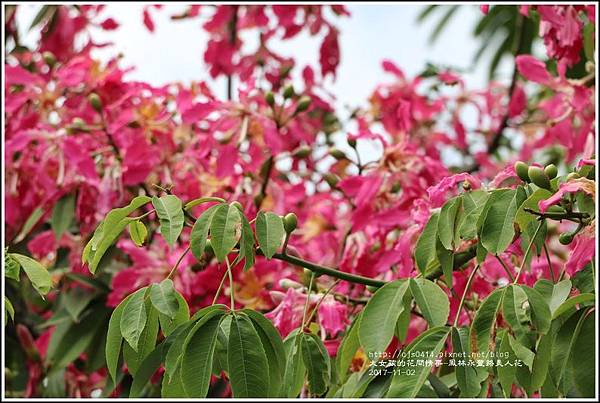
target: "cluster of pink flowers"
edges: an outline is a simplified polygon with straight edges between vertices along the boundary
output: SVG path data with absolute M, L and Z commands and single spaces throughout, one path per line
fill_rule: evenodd
M 530 105 L 523 86 L 518 84 L 510 99 L 505 87 L 494 82 L 484 90 L 471 90 L 453 71 L 444 71 L 431 78 L 409 77 L 390 60 L 381 65 L 390 81 L 375 88 L 365 109 L 356 111 L 348 138 L 362 144 L 370 143 L 384 149 L 380 160 L 363 164 L 348 153 L 348 159 L 336 160 L 323 151 L 328 147 L 334 100 L 326 90 L 325 77 L 334 76 L 341 57 L 335 19 L 350 15 L 343 6 L 193 6 L 174 18 L 194 18 L 206 12 L 211 16 L 202 27 L 211 35 L 203 58 L 212 77 L 233 76 L 237 78 L 233 100 L 219 100 L 206 81 L 157 87 L 127 79 L 127 71 L 116 59 L 103 63 L 90 57 L 90 50 L 101 45 L 90 39 L 79 49 L 76 39 L 87 36 L 91 25 L 107 30 L 118 29 L 118 21 L 99 17 L 103 6 L 57 7 L 54 24 L 49 20 L 43 28 L 39 49 L 9 55 L 5 83 L 6 237 L 13 240 L 37 208 L 44 212 L 26 242 L 29 253 L 51 267 L 59 248 L 67 249 L 71 271 L 88 275 L 80 260 L 82 247 L 106 212 L 153 188 L 152 184 L 173 185 L 173 192 L 185 201 L 206 195 L 239 201 L 250 219 L 259 211 L 255 197 L 266 183 L 258 173 L 267 160 L 274 161 L 259 208 L 281 214 L 296 212 L 300 224 L 289 244 L 303 258 L 351 273 L 388 280 L 415 276 L 414 245 L 431 213 L 460 191 L 463 184 L 473 189 L 516 185 L 513 160 L 530 160 L 536 150 L 558 143 L 567 150 L 567 163 L 590 160 L 594 151 L 594 90 L 585 82 L 565 78 L 565 69 L 578 61 L 582 40 L 582 12 L 593 22 L 594 7 L 537 6 L 548 56 L 559 61 L 559 76 L 552 75 L 541 61 L 525 54 L 515 60 L 521 76 L 553 93 L 538 105 Z M 302 280 L 302 272 L 282 261 L 258 259 L 254 268 L 247 272 L 235 267 L 237 304 L 264 311 L 284 336 L 300 325 L 307 297 L 303 289 L 281 287 L 281 279 Z M 187 245 L 189 229 L 184 230 L 181 243 L 172 249 L 158 236 L 141 249 L 125 238 L 119 241 L 118 273 L 112 278 L 108 304 L 113 307 L 134 290 L 164 278 Z M 297 98 L 273 108 L 264 100 L 267 89 L 276 92 L 287 83 L 295 61 L 281 57 L 270 48 L 271 38 L 290 39 L 302 31 L 323 36 L 318 68 L 303 65 L 304 87 L 294 91 L 312 98 L 308 112 L 295 115 Z M 188 254 L 174 279 L 176 288 L 187 300 L 193 312 L 211 303 L 224 270 L 214 262 L 198 262 Z M 319 306 L 316 317 L 331 354 L 335 355 L 340 338 L 358 308 L 330 295 Z M 490 144 L 508 114 L 511 128 L 527 130 L 522 148 L 508 159 L 498 159 L 474 144 Z M 579 270 L 594 256 L 594 231 L 579 234 L 565 260 L 566 247 L 557 244 L 550 263 L 567 264 L 569 275 Z M 76 197 L 74 219 L 79 230 L 57 239 L 45 226 L 57 201 L 68 194 Z M 481 299 L 509 279 L 498 259 L 489 256 L 473 283 L 472 292 Z M 549 278 L 548 260 L 536 257 L 522 281 L 531 285 L 539 278 Z M 517 240 L 500 258 L 513 274 L 524 254 Z M 353 299 L 370 295 L 363 286 L 342 281 L 333 291 Z M 260 46 L 254 52 L 245 53 L 240 30 L 258 34 Z M 453 277 L 454 293 L 461 295 L 473 265 Z M 441 157 L 447 149 L 458 153 L 464 166 L 452 166 Z M 153 32 L 152 13 L 164 11 L 148 5 L 143 12 L 143 23 Z M 98 94 L 103 105 L 99 114 L 86 99 L 91 92 Z M 407 342 L 423 329 L 424 321 L 413 321 Z M 57 60 L 50 66 L 40 53 L 50 51 Z M 466 123 L 464 110 L 475 110 L 474 123 Z M 451 318 L 457 314 L 458 299 L 451 297 Z M 74 386 L 80 381 L 75 368 L 68 368 Z M 327 288 L 333 279 L 319 278 L 320 288 Z M 308 156 L 294 153 L 304 146 L 312 149 Z M 14 16 L 6 22 L 7 32 L 14 28 Z M 85 396 L 90 388 L 79 385 L 76 389 Z M 578 191 L 570 184 L 558 193 Z M 197 206 L 192 212 L 197 217 L 205 207 Z M 460 323 L 468 323 L 470 317 L 464 312 Z M 475 164 L 472 172 L 456 174 Z M 530 122 L 553 122 L 548 127 Z M 319 302 L 308 298 L 311 309 Z M 472 246 L 466 241 L 459 250 Z M 99 381 L 90 377 L 89 386 Z

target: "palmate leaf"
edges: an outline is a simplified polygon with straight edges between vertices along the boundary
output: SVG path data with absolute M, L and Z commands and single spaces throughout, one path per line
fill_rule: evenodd
M 94 274 L 102 257 L 106 251 L 116 240 L 121 233 L 131 220 L 128 215 L 152 200 L 146 196 L 138 196 L 132 200 L 128 206 L 111 210 L 106 216 L 96 229 L 92 237 L 85 247 L 82 254 L 82 263 L 88 263 L 90 272 Z
M 227 350 L 227 364 L 229 371 L 229 375 L 233 396 L 237 398 L 260 397 L 266 397 L 269 393 L 269 368 L 266 354 L 260 338 L 251 321 L 245 314 L 240 313 L 232 315 Z
M 160 222 L 160 232 L 170 246 L 172 248 L 182 231 L 184 224 L 184 214 L 182 208 L 182 202 L 177 196 L 171 195 L 166 195 L 159 198 L 153 195 L 152 202 Z

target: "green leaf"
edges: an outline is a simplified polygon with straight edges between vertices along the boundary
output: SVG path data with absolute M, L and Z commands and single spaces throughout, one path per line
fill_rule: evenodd
M 583 322 L 580 326 L 579 332 L 572 346 L 572 350 L 570 358 L 572 365 L 574 386 L 579 393 L 580 397 L 589 398 L 593 398 L 595 394 L 595 388 L 597 379 L 595 366 L 596 352 L 594 341 L 598 340 L 595 330 L 595 312 L 590 312 L 583 317 Z
M 528 348 L 511 336 L 509 338 L 509 342 L 514 353 L 517 358 L 520 359 L 531 371 L 535 354 Z
M 146 293 L 148 287 L 144 287 L 131 295 L 126 304 L 123 311 L 120 322 L 120 331 L 122 336 L 132 348 L 136 353 L 138 349 L 138 342 L 143 331 L 146 325 L 147 314 L 145 305 Z
M 36 291 L 42 296 L 48 293 L 52 286 L 52 279 L 45 267 L 35 260 L 27 256 L 11 252 L 10 257 L 19 263 L 28 277 Z
M 137 371 L 143 361 L 154 349 L 156 344 L 159 327 L 158 318 L 158 312 L 152 305 L 148 299 L 144 303 L 147 314 L 147 320 L 139 339 L 136 352 L 127 342 L 123 348 L 123 355 L 129 371 L 134 377 L 137 373 Z
M 185 204 L 184 208 L 185 210 L 189 210 L 196 206 L 197 206 L 204 203 L 211 202 L 226 203 L 226 200 L 218 197 L 202 197 L 190 201 Z
M 486 250 L 493 254 L 497 255 L 505 251 L 512 242 L 515 234 L 514 227 L 514 222 L 517 210 L 525 199 L 525 193 L 522 186 L 514 190 L 508 189 L 499 191 L 492 193 L 486 204 L 489 205 L 481 230 L 481 241 Z
M 288 336 L 284 341 L 284 346 L 286 350 L 286 367 L 284 375 L 284 379 L 282 393 L 284 397 L 293 398 L 297 397 L 303 387 L 306 370 L 302 359 L 301 342 L 301 333 L 296 329 L 288 335 Z
M 550 328 L 551 316 L 550 308 L 540 293 L 533 288 L 527 286 L 521 285 L 521 289 L 527 294 L 530 308 L 531 322 L 539 333 L 543 334 L 547 333 Z
M 518 225 L 521 231 L 521 232 L 526 231 L 531 223 L 537 223 L 537 217 L 533 214 L 524 210 L 527 208 L 539 212 L 539 209 L 538 205 L 539 201 L 545 200 L 552 196 L 552 192 L 545 189 L 539 188 L 532 193 L 522 204 L 519 208 L 515 217 L 515 221 Z
M 222 310 L 215 309 L 202 316 L 190 331 L 184 343 L 180 370 L 183 387 L 187 397 L 200 398 L 206 397 L 210 381 L 214 350 L 217 343 L 217 336 L 220 322 L 223 316 Z
M 424 228 L 416 244 L 415 251 L 415 258 L 416 264 L 421 273 L 425 274 L 427 267 L 430 265 L 431 261 L 436 259 L 436 252 L 437 230 L 439 217 L 439 213 L 432 214 Z
M 172 319 L 174 318 L 178 311 L 179 307 L 179 302 L 177 296 L 178 292 L 174 290 L 173 281 L 169 279 L 165 279 L 159 284 L 152 284 L 150 287 L 150 299 L 155 308 L 161 313 Z
M 439 239 L 445 249 L 450 250 L 454 250 L 454 249 L 460 241 L 459 232 L 459 226 L 463 211 L 463 198 L 460 196 L 456 196 L 445 203 L 442 207 L 438 221 L 437 231 Z
M 431 327 L 443 326 L 447 322 L 450 310 L 450 304 L 446 293 L 437 285 L 432 281 L 422 278 L 411 278 L 409 282 L 411 292 L 419 309 Z
M 404 308 L 403 301 L 403 296 L 407 292 L 409 284 L 407 280 L 397 280 L 386 284 L 377 290 L 365 307 L 358 326 L 358 334 L 360 342 L 366 354 L 383 352 L 387 348 L 393 337 L 396 324 L 401 313 Z
M 270 390 L 269 397 L 280 397 L 280 391 L 282 386 L 283 376 L 286 365 L 286 359 L 284 346 L 279 333 L 270 320 L 266 319 L 263 315 L 255 311 L 249 309 L 245 309 L 241 311 L 246 314 L 253 323 L 256 330 L 260 338 L 268 360 L 269 370 L 269 381 Z
M 468 366 L 456 366 L 456 377 L 458 386 L 460 390 L 460 397 L 467 398 L 476 397 L 482 388 L 478 380 L 475 368 Z M 453 353 L 460 353 L 468 363 L 470 353 L 468 345 L 469 329 L 467 328 L 459 328 L 453 327 L 451 333 L 451 337 L 453 349 Z
M 13 280 L 20 281 L 20 269 L 21 267 L 17 260 L 16 260 L 10 256 L 12 255 L 5 250 L 4 258 L 5 264 L 5 271 L 4 276 Z
M 190 237 L 190 247 L 193 254 L 197 260 L 201 260 L 204 253 L 207 238 L 211 222 L 214 215 L 218 208 L 223 205 L 212 206 L 202 213 L 200 217 L 196 221 L 192 229 Z
M 524 306 L 527 300 L 527 295 L 519 286 L 510 284 L 506 288 L 502 300 L 502 311 L 504 320 L 508 323 L 514 334 L 518 337 L 520 337 L 529 332 L 529 327 L 525 324 L 529 321 Z
M 301 347 L 303 362 L 307 370 L 309 391 L 314 394 L 321 395 L 326 392 L 330 379 L 330 362 L 329 355 L 323 343 L 319 337 L 311 333 L 302 333 L 301 340 Z
M 74 217 L 75 207 L 75 197 L 72 195 L 66 195 L 59 199 L 53 208 L 51 220 L 50 224 L 57 240 L 61 239 L 62 235 L 69 227 Z
M 177 196 L 171 195 L 166 195 L 159 198 L 153 195 L 152 202 L 160 222 L 160 232 L 171 248 L 172 248 L 182 231 L 184 224 L 184 214 L 182 208 L 182 202 Z
M 236 229 L 241 223 L 241 219 L 239 211 L 235 206 L 224 204 L 226 205 L 219 205 L 213 216 L 210 226 L 211 240 L 211 244 L 218 261 L 223 262 L 228 254 L 237 243 Z
M 12 242 L 14 244 L 21 242 L 29 233 L 42 217 L 44 213 L 44 211 L 41 207 L 37 207 L 30 215 L 25 222 L 21 230 Z
M 261 397 L 267 397 L 269 393 L 269 380 L 268 376 L 269 370 L 266 354 L 258 334 L 254 328 L 250 319 L 245 314 L 235 314 L 232 318 L 231 322 L 227 352 L 227 362 L 231 387 L 234 398 Z
M 125 306 L 135 293 L 126 297 L 114 310 L 110 318 L 107 335 L 107 339 L 105 349 L 105 353 L 108 371 L 113 381 L 116 381 L 116 374 L 121 348 L 123 338 L 122 337 L 120 327 L 120 322 Z M 144 294 L 145 289 L 141 289 L 135 292 L 138 293 Z
M 271 212 L 264 213 L 261 210 L 256 217 L 256 234 L 261 249 L 265 256 L 269 259 L 275 254 L 280 247 L 285 233 L 283 222 L 280 216 Z
M 436 244 L 436 253 L 438 261 L 442 269 L 442 272 L 444 276 L 444 281 L 449 288 L 452 288 L 452 284 L 454 265 L 454 251 L 445 249 L 438 237 Z
M 499 288 L 492 292 L 483 302 L 477 311 L 471 325 L 470 334 L 469 336 L 470 340 L 471 353 L 485 353 L 490 351 L 494 351 L 494 349 L 490 347 L 492 329 L 495 323 L 501 300 L 504 292 L 504 288 Z
M 412 398 L 416 397 L 428 376 L 431 371 L 432 365 L 426 365 L 415 367 L 415 374 L 408 374 L 404 371 L 398 371 L 394 374 L 386 397 L 395 398 Z M 447 337 L 450 330 L 448 327 L 434 327 L 421 334 L 406 348 L 406 352 L 415 356 L 437 356 L 444 346 Z
M 186 300 L 177 292 L 175 292 L 175 297 L 177 301 L 178 308 L 176 312 L 174 317 L 172 318 L 164 314 L 159 311 L 159 318 L 160 326 L 165 336 L 169 336 L 178 326 L 188 321 L 189 319 L 189 307 Z
M 337 352 L 336 359 L 340 377 L 340 381 L 343 383 L 348 377 L 348 368 L 360 345 L 358 333 L 359 326 L 362 314 L 362 310 L 354 320 L 342 339 Z M 404 311 L 407 308 L 403 308 Z
M 571 281 L 567 279 L 559 282 L 555 284 L 548 280 L 544 279 L 540 279 L 535 283 L 534 288 L 536 290 L 540 293 L 548 305 L 552 315 L 558 307 L 569 297 L 572 286 Z
M 511 398 L 512 386 L 515 381 L 516 371 L 516 367 L 507 365 L 497 366 L 498 377 L 505 398 Z M 503 357 L 502 362 L 507 361 L 513 362 L 516 358 L 509 339 L 510 335 L 505 331 L 503 331 L 498 352 Z
M 555 326 L 559 323 L 554 322 L 550 331 L 541 337 L 537 346 L 535 357 L 534 356 L 531 372 L 531 386 L 532 390 L 539 390 L 544 384 L 547 376 L 550 363 L 552 348 L 555 339 L 558 326 Z
M 149 385 L 151 385 L 150 381 L 153 374 L 157 371 L 160 366 L 163 354 L 163 343 L 162 343 L 143 359 L 138 368 L 133 379 L 129 394 L 129 398 L 137 398 L 142 397 L 143 390 Z
M 116 240 L 121 233 L 131 220 L 128 215 L 142 206 L 152 200 L 146 196 L 138 196 L 132 200 L 128 206 L 111 210 L 96 229 L 91 239 L 85 246 L 82 256 L 82 263 L 88 263 L 90 272 L 94 274 L 102 257 L 106 251 Z
M 99 295 L 95 292 L 91 292 L 80 288 L 73 288 L 67 292 L 63 292 L 61 296 L 61 303 L 69 314 L 74 322 L 78 322 L 81 314 L 93 299 Z
M 490 194 L 484 190 L 479 189 L 463 193 L 463 202 L 464 214 L 460 224 L 459 233 L 460 238 L 465 239 L 473 239 L 477 237 L 477 222 L 483 211 Z
M 566 313 L 579 304 L 590 302 L 595 302 L 595 295 L 591 293 L 583 293 L 568 299 L 559 306 L 554 313 L 552 319 L 554 320 Z
M 5 308 L 6 312 L 5 317 L 5 326 L 8 322 L 8 317 L 9 315 L 11 319 L 14 323 L 14 308 L 10 300 L 5 296 L 4 295 Z
M 148 232 L 146 226 L 141 221 L 138 220 L 129 222 L 129 230 L 130 236 L 133 242 L 138 246 L 142 246 L 146 239 Z
M 552 348 L 549 374 L 551 377 L 554 385 L 556 385 L 557 390 L 563 394 L 567 392 L 564 383 L 565 374 L 569 363 L 569 358 L 575 344 L 585 316 L 584 310 L 579 310 L 568 318 L 561 326 L 558 331 Z M 590 343 L 589 339 L 586 343 Z
M 245 257 L 244 270 L 245 271 L 249 270 L 254 264 L 255 260 L 255 243 L 254 234 L 246 216 L 245 216 L 241 210 L 240 212 L 242 227 L 240 242 L 240 256 Z
M 594 37 L 595 29 L 595 24 L 591 21 L 584 25 L 583 34 L 584 50 L 587 61 L 594 61 L 594 57 L 595 41 Z

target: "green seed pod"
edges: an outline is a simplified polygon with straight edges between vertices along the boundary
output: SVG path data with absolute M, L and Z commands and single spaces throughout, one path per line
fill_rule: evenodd
M 297 227 L 297 217 L 295 213 L 289 213 L 283 218 L 283 222 L 284 228 L 287 234 L 289 234 L 293 232 Z
M 330 155 L 336 159 L 336 160 L 340 160 L 347 159 L 347 158 L 344 152 L 336 148 L 331 148 L 329 151 L 329 155 Z
M 214 252 L 211 241 L 210 239 L 207 239 L 205 245 L 204 251 L 207 255 L 208 254 L 214 255 Z
M 575 172 L 572 172 L 567 175 L 566 180 L 569 181 L 575 179 L 577 179 L 581 177 L 579 173 Z
M 53 53 L 49 52 L 50 51 L 45 51 L 44 53 L 43 51 L 42 57 L 45 63 L 51 68 L 55 65 L 57 60 Z
M 544 169 L 545 174 L 547 175 L 549 179 L 553 179 L 558 175 L 558 171 L 557 167 L 553 164 L 547 165 Z
M 102 110 L 102 102 L 99 96 L 95 93 L 91 93 L 90 95 L 89 93 L 88 99 L 92 107 L 96 112 L 100 113 Z
M 323 173 L 323 178 L 331 188 L 335 188 L 340 179 L 337 176 L 337 175 L 330 173 L 325 173 L 324 175 Z
M 305 158 L 309 156 L 312 150 L 310 147 L 305 145 L 298 148 L 292 153 L 292 156 L 296 158 L 301 158 L 299 159 Z
M 528 170 L 528 175 L 532 182 L 539 187 L 546 189 L 551 190 L 551 186 L 549 178 L 541 167 L 531 166 Z
M 310 283 L 310 280 L 313 273 L 311 270 L 304 268 L 303 271 L 302 278 L 302 283 L 303 283 L 305 287 L 309 287 Z M 313 281 L 312 289 L 314 290 L 316 287 L 315 281 L 320 275 L 316 272 Z
M 270 91 L 265 94 L 265 100 L 268 105 L 272 107 L 274 106 L 275 102 L 274 94 Z
M 353 138 L 348 137 L 347 140 L 348 144 L 353 148 L 355 148 L 357 144 L 357 140 Z
M 230 204 L 232 207 L 236 207 L 241 211 L 243 211 L 243 207 L 239 201 L 235 201 Z
M 78 117 L 74 117 L 72 121 L 72 125 L 77 128 L 82 128 L 85 126 L 85 122 L 82 118 Z
M 573 234 L 569 233 L 562 233 L 559 237 L 559 242 L 564 245 L 566 245 L 570 244 L 573 240 L 574 237 Z
M 529 183 L 530 181 L 530 177 L 529 179 L 528 172 L 529 166 L 525 163 L 521 161 L 517 161 L 514 166 L 515 171 L 519 178 L 525 182 Z
M 302 96 L 299 100 L 296 109 L 295 113 L 300 113 L 306 111 L 309 107 L 312 101 L 310 97 L 308 96 Z
M 283 96 L 285 99 L 289 99 L 293 97 L 295 93 L 293 86 L 290 84 L 284 88 L 283 95 Z

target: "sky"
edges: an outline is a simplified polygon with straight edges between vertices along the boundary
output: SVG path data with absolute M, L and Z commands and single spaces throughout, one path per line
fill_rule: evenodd
M 475 89 L 487 86 L 487 59 L 473 66 L 471 62 L 479 44 L 471 34 L 481 13 L 477 5 L 462 5 L 434 45 L 427 39 L 443 13 L 438 12 L 421 24 L 416 19 L 426 5 L 418 4 L 354 4 L 346 6 L 352 16 L 332 18 L 341 33 L 340 38 L 341 60 L 335 81 L 331 78 L 326 81 L 327 87 L 337 98 L 337 110 L 349 111 L 358 106 L 364 106 L 377 84 L 393 79 L 382 72 L 381 63 L 385 58 L 393 61 L 410 77 L 417 75 L 431 62 L 459 68 L 465 72 L 462 76 L 468 88 Z M 126 78 L 160 85 L 176 81 L 206 80 L 213 89 L 225 96 L 225 79 L 213 80 L 202 62 L 207 38 L 201 27 L 206 18 L 172 21 L 169 17 L 185 9 L 183 5 L 166 5 L 160 10 L 150 9 L 155 25 L 155 31 L 150 33 L 142 23 L 143 4 L 127 3 L 113 3 L 107 5 L 101 16 L 113 17 L 121 26 L 115 31 L 92 30 L 92 35 L 96 42 L 113 41 L 113 46 L 97 50 L 95 56 L 105 60 L 119 53 L 123 54 L 122 67 L 136 66 Z M 306 64 L 318 67 L 318 51 L 323 35 L 312 37 L 303 32 L 292 40 L 273 42 L 273 49 L 285 56 L 293 56 L 301 67 Z M 39 32 L 26 32 L 41 5 L 23 4 L 17 16 L 23 42 L 34 46 L 39 38 Z M 512 60 L 505 60 L 499 66 L 497 80 L 508 84 L 512 71 Z M 377 158 L 377 150 L 364 149 L 368 160 Z M 252 46 L 254 35 L 246 41 Z M 296 80 L 300 79 L 298 70 Z

